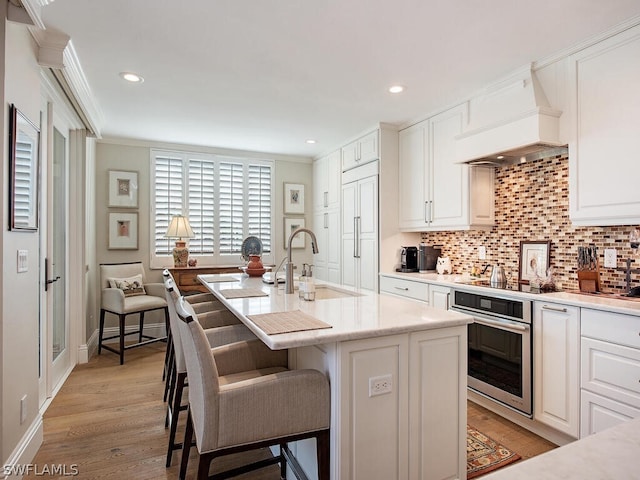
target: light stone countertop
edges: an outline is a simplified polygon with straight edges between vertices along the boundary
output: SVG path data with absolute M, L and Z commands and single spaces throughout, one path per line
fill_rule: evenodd
M 612 312 L 640 316 L 640 299 L 627 299 L 621 298 L 617 295 L 603 294 L 585 294 L 568 291 L 564 291 L 549 293 L 537 293 L 507 289 L 497 289 L 484 286 L 477 286 L 463 283 L 471 279 L 460 275 L 441 275 L 434 273 L 406 273 L 395 272 L 391 273 L 383 273 L 379 275 L 390 277 L 457 288 L 480 293 L 492 294 L 490 292 L 498 292 L 502 295 L 518 298 L 525 298 L 531 300 L 552 302 L 586 308 L 590 308 Z
M 437 309 L 416 301 L 384 294 L 380 295 L 366 290 L 356 290 L 340 285 L 316 281 L 316 301 L 306 301 L 299 299 L 297 290 L 292 294 L 285 294 L 283 283 L 276 287 L 263 283 L 261 277 L 249 277 L 243 274 L 226 274 L 239 280 L 235 282 L 225 282 L 207 283 L 206 276 L 198 276 L 198 279 L 248 326 L 256 336 L 272 349 L 283 349 L 360 339 L 463 325 L 473 322 L 472 316 L 456 312 Z M 331 325 L 332 328 L 319 329 L 272 335 L 268 335 L 246 317 L 250 315 L 290 311 L 299 310 Z M 269 296 L 227 299 L 218 291 L 239 288 L 260 289 Z
M 519 463 L 506 467 L 482 477 L 483 479 L 500 480 L 541 480 L 567 479 L 586 480 L 603 480 L 640 479 L 640 466 L 638 462 L 640 451 L 640 418 L 631 420 Z

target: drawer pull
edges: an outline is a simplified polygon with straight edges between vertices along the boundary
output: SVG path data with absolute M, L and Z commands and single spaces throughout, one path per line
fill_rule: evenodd
M 407 291 L 409 290 L 408 287 L 402 287 L 394 286 L 394 288 L 400 290 Z
M 547 305 L 543 305 L 542 309 L 548 310 L 560 312 L 565 313 L 567 312 L 567 308 L 556 307 L 552 307 Z

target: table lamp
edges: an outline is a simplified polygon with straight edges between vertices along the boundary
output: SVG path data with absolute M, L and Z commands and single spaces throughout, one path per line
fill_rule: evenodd
M 174 267 L 187 267 L 188 263 L 189 253 L 186 243 L 182 238 L 192 238 L 195 236 L 187 218 L 182 215 L 173 215 L 165 236 L 167 238 L 173 238 L 177 239 L 173 251 Z

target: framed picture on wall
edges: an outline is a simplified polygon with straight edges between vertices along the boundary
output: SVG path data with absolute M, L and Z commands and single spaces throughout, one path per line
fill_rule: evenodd
M 304 214 L 305 203 L 304 192 L 304 185 L 300 184 L 284 183 L 284 214 Z
M 134 171 L 123 171 L 109 170 L 109 200 L 108 207 L 138 208 L 138 173 Z
M 291 233 L 299 228 L 304 228 L 305 224 L 304 218 L 284 218 L 284 248 L 287 249 L 288 247 L 288 241 Z M 291 247 L 297 249 L 305 248 L 305 234 L 299 232 L 292 240 Z
M 39 162 L 40 146 L 40 129 L 18 110 L 12 103 L 9 110 L 10 115 L 9 122 L 9 204 L 10 213 L 9 218 L 9 230 L 38 231 Z
M 550 241 L 520 241 L 519 278 L 518 280 L 520 284 L 528 284 L 537 277 L 545 278 L 549 267 L 550 257 Z
M 138 213 L 109 213 L 109 229 L 108 250 L 138 250 Z

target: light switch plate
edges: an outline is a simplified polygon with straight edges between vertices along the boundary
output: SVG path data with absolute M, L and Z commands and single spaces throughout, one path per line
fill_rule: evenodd
M 615 248 L 604 249 L 604 267 L 607 268 L 616 268 L 617 264 L 617 252 Z
M 486 247 L 484 246 L 479 246 L 478 249 L 478 259 L 481 260 L 485 260 L 486 258 Z
M 28 250 L 18 250 L 17 253 L 17 273 L 23 273 L 28 271 Z

